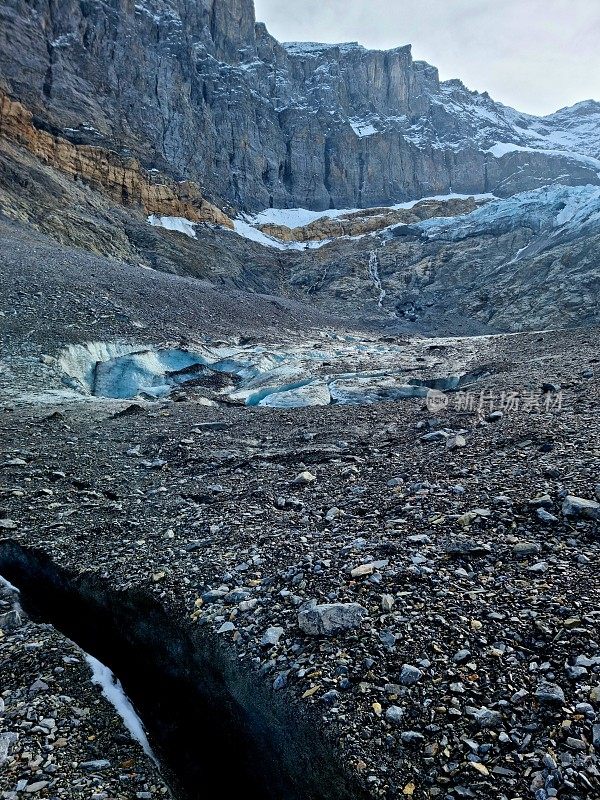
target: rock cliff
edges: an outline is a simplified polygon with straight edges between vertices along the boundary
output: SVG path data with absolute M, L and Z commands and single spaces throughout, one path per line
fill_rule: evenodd
M 184 217 L 195 222 L 207 222 L 232 227 L 232 222 L 221 210 L 204 199 L 197 185 L 190 181 L 177 182 L 157 172 L 144 170 L 136 158 L 121 156 L 103 147 L 79 144 L 75 144 L 64 138 L 40 129 L 34 125 L 32 115 L 22 104 L 11 99 L 0 91 L 0 135 L 9 141 L 26 148 L 40 161 L 107 194 L 113 201 L 126 206 L 139 206 L 146 214 L 160 214 Z
M 496 104 L 488 95 L 468 91 L 459 81 L 440 82 L 436 68 L 412 59 L 410 46 L 387 51 L 369 51 L 358 45 L 279 44 L 255 18 L 252 0 L 15 0 L 0 1 L 0 76 L 8 95 L 31 111 L 35 126 L 73 144 L 99 147 L 116 152 L 122 158 L 137 158 L 144 169 L 156 169 L 177 181 L 189 180 L 218 205 L 230 204 L 249 211 L 269 207 L 345 208 L 368 207 L 436 194 L 492 192 L 504 196 L 559 181 L 574 184 L 600 183 L 599 141 L 588 133 L 600 117 L 597 103 L 539 120 Z

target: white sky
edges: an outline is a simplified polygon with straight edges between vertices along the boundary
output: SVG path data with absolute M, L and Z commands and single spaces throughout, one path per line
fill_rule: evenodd
M 331 42 L 358 41 L 368 47 L 385 49 L 411 43 L 415 59 L 425 60 L 438 67 L 442 79 L 459 78 L 470 88 L 488 92 L 496 99 L 528 113 L 545 114 L 585 99 L 600 99 L 600 0 L 255 0 L 257 19 L 266 23 L 271 33 L 282 42 L 292 40 Z

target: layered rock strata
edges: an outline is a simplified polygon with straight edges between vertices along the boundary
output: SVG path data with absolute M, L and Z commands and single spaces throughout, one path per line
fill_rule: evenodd
M 194 222 L 205 222 L 232 227 L 232 223 L 227 215 L 204 198 L 197 184 L 191 181 L 177 182 L 157 172 L 144 169 L 137 158 L 126 158 L 106 148 L 82 144 L 75 144 L 66 139 L 43 130 L 34 124 L 33 115 L 24 105 L 0 92 L 0 135 L 11 142 L 25 148 L 42 162 L 108 195 L 113 201 L 126 206 L 139 206 L 145 213 L 184 217 Z

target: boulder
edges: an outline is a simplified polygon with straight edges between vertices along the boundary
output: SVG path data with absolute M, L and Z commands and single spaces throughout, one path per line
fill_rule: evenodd
M 298 614 L 298 623 L 301 630 L 306 634 L 314 636 L 329 635 L 350 631 L 359 627 L 363 619 L 367 614 L 367 610 L 362 606 L 356 603 L 333 603 L 316 605 L 302 611 Z

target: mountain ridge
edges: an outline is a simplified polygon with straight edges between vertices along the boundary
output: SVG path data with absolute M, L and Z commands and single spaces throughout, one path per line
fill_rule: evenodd
M 488 94 L 470 91 L 457 79 L 440 82 L 436 67 L 412 59 L 410 46 L 372 52 L 357 44 L 278 43 L 255 18 L 251 0 L 145 0 L 66 0 L 0 0 L 0 95 L 9 99 L 0 105 L 0 213 L 63 243 L 141 267 L 207 280 L 227 292 L 236 289 L 283 297 L 391 330 L 471 334 L 597 323 L 600 151 L 600 104 L 590 100 L 539 119 L 494 102 Z M 257 212 L 300 207 L 310 211 L 269 219 Z M 289 228 L 285 219 L 312 217 L 316 224 Z
M 378 206 L 420 197 L 453 193 L 493 193 L 505 196 L 558 181 L 575 185 L 600 183 L 600 141 L 585 148 L 565 115 L 550 123 L 501 106 L 484 93 L 471 92 L 458 79 L 440 82 L 437 68 L 412 58 L 409 44 L 386 51 L 369 50 L 357 44 L 278 43 L 255 17 L 252 0 L 190 3 L 186 0 L 109 0 L 71 0 L 58 6 L 50 0 L 5 0 L 0 6 L 0 80 L 10 96 L 28 107 L 37 123 L 78 144 L 106 146 L 139 159 L 144 167 L 169 174 L 175 180 L 194 180 L 216 204 L 254 212 L 269 207 L 341 208 Z

